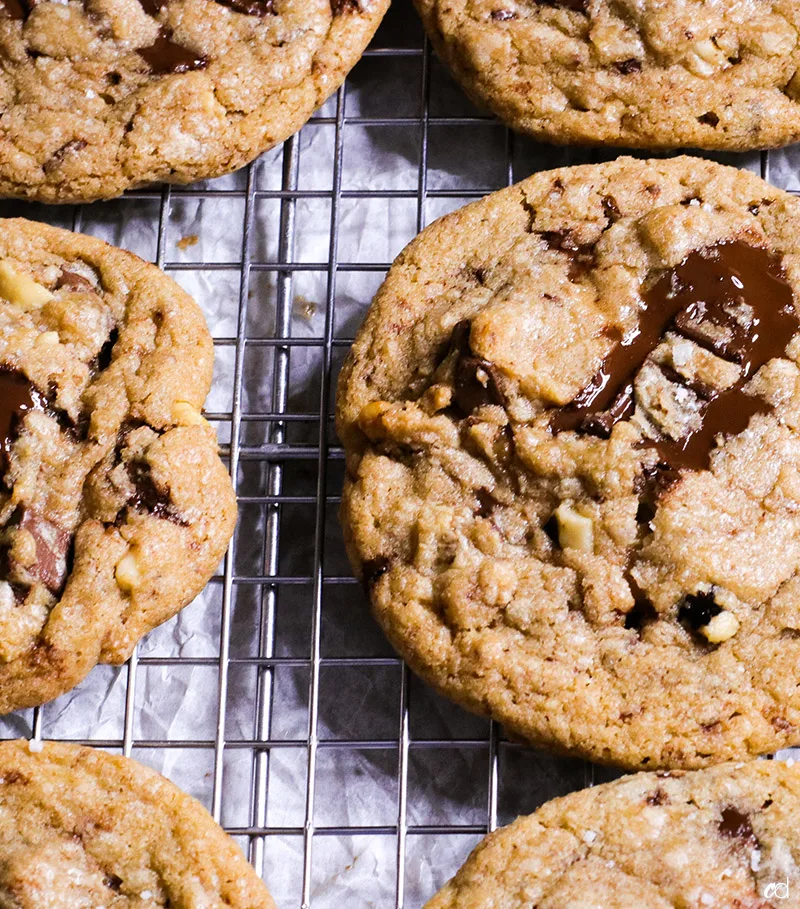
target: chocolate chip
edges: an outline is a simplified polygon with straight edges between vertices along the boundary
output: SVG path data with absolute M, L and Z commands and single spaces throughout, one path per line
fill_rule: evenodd
M 490 490 L 484 487 L 481 487 L 475 490 L 475 494 L 478 504 L 477 515 L 485 519 L 490 516 L 498 503 L 494 498 Z
M 645 800 L 648 805 L 655 806 L 660 806 L 669 802 L 669 798 L 665 791 L 659 787 L 659 788 L 648 794 Z
M 517 19 L 517 13 L 507 10 L 496 10 L 491 12 L 490 18 L 495 21 L 507 21 Z
M 715 603 L 713 588 L 711 591 L 685 595 L 680 604 L 678 611 L 678 620 L 689 625 L 691 629 L 696 631 L 708 624 L 712 618 L 722 612 L 722 608 Z
M 274 0 L 216 0 L 217 3 L 230 8 L 236 12 L 252 16 L 264 17 L 268 15 L 274 14 Z M 335 15 L 340 13 L 335 9 L 335 2 L 332 6 Z M 340 0 L 339 6 L 343 5 Z
M 622 61 L 618 61 L 613 64 L 615 69 L 622 75 L 627 75 L 640 72 L 642 68 L 641 61 L 634 58 L 630 58 Z
M 555 546 L 560 548 L 559 525 L 554 512 L 543 525 L 541 528 Z
M 538 4 L 553 7 L 560 8 L 583 13 L 587 12 L 589 7 L 589 0 L 535 0 Z
M 331 9 L 334 16 L 338 16 L 347 13 L 360 13 L 362 10 L 359 0 L 331 0 Z
M 658 613 L 649 597 L 640 586 L 629 570 L 625 570 L 625 577 L 634 600 L 634 606 L 625 614 L 624 627 L 628 630 L 633 630 L 640 632 L 646 625 L 658 620 Z
M 712 111 L 711 111 L 697 117 L 698 122 L 715 128 L 719 123 L 720 119 L 718 115 Z
M 652 441 L 662 458 L 676 469 L 704 470 L 708 465 L 710 453 L 719 435 L 734 435 L 745 430 L 752 415 L 770 410 L 766 402 L 743 391 L 744 384 L 767 361 L 781 356 L 800 325 L 793 303 L 793 289 L 786 279 L 779 255 L 737 240 L 694 251 L 662 277 L 646 294 L 637 329 L 619 340 L 606 357 L 601 369 L 569 405 L 554 413 L 549 424 L 554 432 L 596 426 L 606 434 L 611 417 L 595 421 L 587 419 L 607 412 L 631 383 L 668 328 L 741 365 L 741 377 L 735 385 L 720 391 L 706 387 L 701 427 L 681 439 Z M 543 235 L 549 244 L 561 248 L 575 242 L 564 231 Z M 749 322 L 742 322 L 743 302 L 753 314 Z M 631 408 L 619 408 L 624 420 Z
M 55 289 L 66 289 L 76 292 L 88 292 L 96 290 L 93 284 L 86 278 L 76 273 L 63 268 L 55 284 Z
M 160 12 L 166 5 L 166 0 L 138 0 L 145 13 L 153 17 L 157 17 Z
M 120 892 L 123 882 L 122 878 L 121 878 L 115 874 L 109 874 L 104 877 L 103 882 L 104 886 L 116 892 Z
M 149 47 L 139 48 L 137 52 L 149 66 L 152 75 L 179 74 L 202 69 L 207 66 L 207 59 L 172 41 L 170 32 L 166 29 L 162 28 L 153 44 Z
M 614 197 L 609 195 L 604 195 L 601 200 L 601 204 L 604 215 L 608 218 L 609 221 L 615 221 L 620 217 L 621 213 L 617 203 Z
M 50 521 L 37 511 L 27 506 L 21 506 L 17 511 L 16 521 L 20 530 L 28 532 L 35 541 L 36 560 L 34 566 L 24 565 L 24 570 L 28 577 L 44 585 L 52 593 L 57 595 L 62 591 L 68 572 L 68 556 L 73 536 Z M 15 567 L 12 561 L 9 570 L 14 571 Z
M 34 410 L 45 411 L 49 410 L 46 397 L 19 372 L 0 367 L 0 467 L 4 473 L 7 469 L 11 448 L 18 435 L 21 423 L 26 414 Z
M 756 846 L 758 841 L 751 824 L 749 817 L 730 805 L 722 810 L 718 828 L 721 835 L 727 838 L 734 839 Z
M 0 7 L 6 14 L 10 18 L 22 21 L 26 19 L 30 11 L 28 4 L 25 0 L 0 0 Z
M 134 494 L 128 499 L 127 506 L 137 511 L 146 513 L 182 526 L 188 526 L 188 522 L 181 515 L 172 503 L 169 490 L 158 486 L 153 479 L 150 467 L 145 461 L 132 461 L 127 466 L 128 475 L 135 488 Z
M 390 560 L 384 556 L 379 556 L 363 563 L 362 568 L 362 575 L 364 587 L 368 593 L 381 576 L 389 570 L 390 566 Z
M 101 372 L 108 368 L 111 362 L 114 347 L 118 339 L 119 335 L 118 329 L 116 327 L 111 330 L 107 339 L 96 356 L 91 363 L 90 367 L 93 373 Z
M 484 359 L 473 356 L 461 356 L 456 364 L 454 382 L 454 397 L 457 405 L 465 414 L 469 414 L 481 406 L 490 405 L 498 405 L 502 406 L 505 402 L 498 383 L 497 374 L 493 365 Z
M 57 169 L 69 155 L 77 153 L 86 148 L 88 143 L 83 139 L 74 139 L 64 144 L 53 153 L 43 166 L 46 173 L 48 173 Z

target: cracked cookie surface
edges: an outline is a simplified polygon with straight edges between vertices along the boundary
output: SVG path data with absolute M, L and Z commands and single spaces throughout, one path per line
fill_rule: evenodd
M 414 0 L 435 48 L 471 97 L 513 127 L 541 139 L 562 143 L 606 144 L 650 148 L 693 147 L 742 150 L 780 146 L 796 141 L 800 135 L 800 9 L 793 0 L 734 0 L 730 3 L 704 0 Z
M 462 705 L 503 722 L 515 735 L 542 746 L 632 768 L 695 767 L 800 744 L 800 342 L 796 292 L 800 285 L 800 202 L 746 172 L 686 157 L 662 161 L 626 160 L 541 173 L 445 217 L 425 230 L 397 259 L 367 316 L 340 377 L 337 419 L 348 462 L 341 516 L 351 560 L 369 590 L 375 614 L 393 644 L 423 678 Z
M 74 687 L 97 662 L 123 663 L 141 636 L 176 613 L 202 590 L 225 551 L 237 515 L 230 477 L 218 456 L 215 432 L 200 414 L 213 369 L 213 344 L 201 312 L 192 299 L 156 267 L 93 238 L 19 219 L 0 221 L 0 469 L 0 712 L 41 704 Z
M 1 0 L 0 11 L 0 194 L 54 202 L 83 201 L 117 196 L 125 190 L 157 181 L 184 183 L 233 171 L 297 131 L 342 81 L 359 58 L 388 7 L 390 0 L 64 0 Z
M 37 752 L 24 741 L 0 743 L 0 904 L 7 909 L 171 909 L 275 909 L 267 890 L 239 849 L 200 804 L 157 773 L 131 759 L 76 745 L 47 743 Z
M 424 909 L 482 909 L 489 906 L 518 909 L 534 906 L 544 909 L 603 909 L 692 907 L 754 909 L 800 906 L 800 859 L 796 831 L 800 815 L 800 769 L 773 760 L 726 765 L 688 773 L 642 773 L 553 800 L 534 813 L 485 838 L 455 877 Z

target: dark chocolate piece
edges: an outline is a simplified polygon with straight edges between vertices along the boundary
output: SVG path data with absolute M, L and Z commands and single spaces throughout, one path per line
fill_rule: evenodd
M 384 556 L 379 556 L 363 563 L 362 570 L 362 575 L 364 587 L 368 593 L 381 576 L 389 570 L 390 566 L 390 560 Z
M 187 526 L 188 522 L 184 519 L 172 503 L 169 490 L 159 487 L 153 479 L 150 467 L 145 461 L 132 461 L 127 466 L 128 475 L 135 488 L 135 492 L 127 502 L 128 507 L 132 508 L 139 512 L 146 513 L 182 526 Z
M 68 572 L 68 557 L 73 535 L 51 522 L 42 515 L 31 508 L 23 507 L 19 525 L 20 529 L 29 532 L 35 541 L 36 553 L 36 565 L 27 568 L 28 574 L 35 580 L 43 584 L 52 593 L 58 595 L 62 591 Z
M 174 42 L 171 37 L 171 33 L 167 29 L 161 28 L 155 41 L 151 46 L 138 49 L 138 53 L 148 65 L 153 75 L 177 74 L 203 69 L 207 66 L 207 59 Z
M 264 17 L 274 13 L 274 0 L 215 0 L 221 5 L 228 7 L 236 12 L 252 16 Z M 334 13 L 337 14 L 337 10 L 334 7 Z
M 16 20 L 23 21 L 26 19 L 30 11 L 28 5 L 27 0 L 0 0 L 0 7 L 8 17 Z
M 726 391 L 703 387 L 701 396 L 706 397 L 701 428 L 679 440 L 660 439 L 647 444 L 657 448 L 662 459 L 677 469 L 701 470 L 708 466 L 709 455 L 718 434 L 735 435 L 745 430 L 752 415 L 769 411 L 769 405 L 759 398 L 745 393 L 741 388 L 768 360 L 781 356 L 800 325 L 794 306 L 792 287 L 786 280 L 779 256 L 738 240 L 691 252 L 680 265 L 666 273 L 646 294 L 637 330 L 616 342 L 604 360 L 602 368 L 570 404 L 553 413 L 550 424 L 553 431 L 576 430 L 607 434 L 616 422 L 630 415 L 633 405 L 633 382 L 640 368 L 668 328 L 712 349 L 715 353 L 742 366 L 740 380 Z
M 0 466 L 4 473 L 7 468 L 11 448 L 18 434 L 21 422 L 26 414 L 32 410 L 49 411 L 48 400 L 21 373 L 7 369 L 0 369 L 0 432 L 2 439 L 0 446 Z
M 679 621 L 684 622 L 696 631 L 707 625 L 711 619 L 722 612 L 721 608 L 716 602 L 712 591 L 686 595 L 679 605 L 678 616 Z
M 753 846 L 758 846 L 758 840 L 755 834 L 749 817 L 730 805 L 722 810 L 721 818 L 718 824 L 719 831 L 724 837 L 743 841 Z
M 71 291 L 78 292 L 88 292 L 93 291 L 96 289 L 89 280 L 82 276 L 74 272 L 62 268 L 62 272 L 56 281 L 55 288 L 56 290 L 65 288 Z

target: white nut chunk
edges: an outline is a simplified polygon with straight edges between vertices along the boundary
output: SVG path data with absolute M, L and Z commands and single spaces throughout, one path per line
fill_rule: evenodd
M 29 276 L 19 272 L 6 260 L 0 260 L 0 296 L 25 311 L 40 308 L 55 297 L 52 293 Z
M 591 519 L 579 513 L 570 504 L 563 503 L 554 511 L 558 526 L 559 545 L 564 549 L 569 548 L 592 554 L 594 548 L 593 527 Z
M 734 613 L 724 610 L 711 618 L 710 621 L 699 629 L 700 633 L 711 643 L 718 644 L 728 640 L 734 636 L 739 630 L 740 624 Z
M 180 426 L 206 425 L 207 421 L 199 410 L 195 406 L 188 402 L 182 401 L 177 401 L 173 404 L 171 415 L 175 423 Z
M 141 583 L 142 577 L 137 560 L 133 551 L 129 550 L 120 560 L 117 564 L 115 570 L 115 576 L 116 582 L 121 591 L 128 594 L 132 593 L 135 588 Z

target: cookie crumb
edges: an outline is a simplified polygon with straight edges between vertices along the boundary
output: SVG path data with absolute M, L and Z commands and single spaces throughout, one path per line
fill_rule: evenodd
M 176 246 L 183 251 L 198 244 L 199 238 L 197 234 L 192 234 L 183 237 L 177 241 Z

